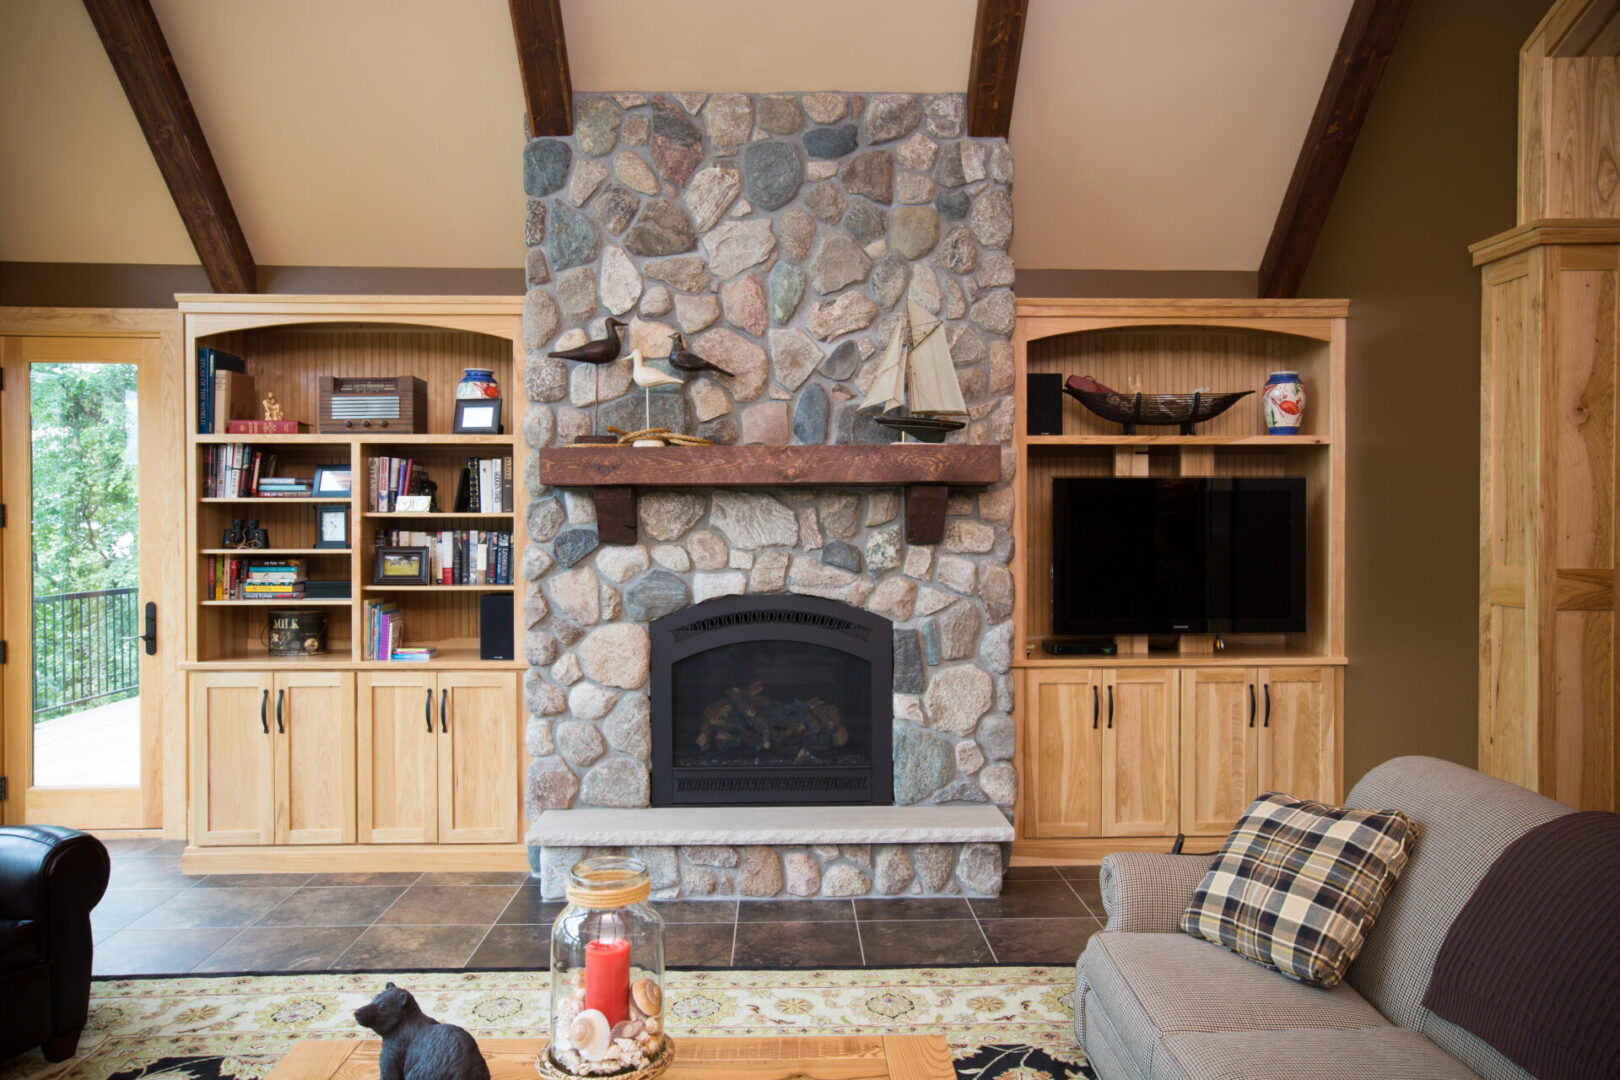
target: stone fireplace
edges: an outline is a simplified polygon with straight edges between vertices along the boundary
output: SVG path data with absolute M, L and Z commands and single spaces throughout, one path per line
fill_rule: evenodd
M 574 137 L 531 140 L 524 158 L 529 250 L 525 326 L 529 512 L 524 553 L 531 863 L 552 896 L 572 861 L 595 850 L 630 850 L 650 864 L 658 896 L 809 896 L 990 894 L 999 890 L 1017 785 L 1012 709 L 1012 366 L 1011 159 L 1004 141 L 964 137 L 961 94 L 578 95 Z M 902 487 L 793 484 L 640 489 L 635 543 L 603 543 L 590 487 L 550 487 L 538 456 L 599 424 L 633 431 L 650 422 L 738 447 L 886 443 L 894 436 L 855 411 L 908 298 L 941 319 L 970 416 L 951 442 L 1002 447 L 1000 482 L 950 490 L 938 543 L 908 543 Z M 660 368 L 674 332 L 731 376 L 709 372 L 647 399 L 630 381 L 629 363 L 570 367 L 545 355 L 602 336 L 607 315 L 628 321 L 627 342 Z M 718 632 L 716 658 L 680 667 L 707 648 L 662 664 L 706 632 Z M 789 627 L 821 632 L 816 642 L 790 637 Z

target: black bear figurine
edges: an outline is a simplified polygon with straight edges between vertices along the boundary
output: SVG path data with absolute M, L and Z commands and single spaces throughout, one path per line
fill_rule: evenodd
M 490 1080 L 490 1073 L 473 1037 L 462 1027 L 441 1023 L 425 1015 L 409 992 L 388 981 L 385 989 L 368 1004 L 354 1011 L 356 1022 L 381 1036 L 380 1080 Z

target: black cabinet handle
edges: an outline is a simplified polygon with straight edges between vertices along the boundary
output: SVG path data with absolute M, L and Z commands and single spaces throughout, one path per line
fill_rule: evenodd
M 433 730 L 431 710 L 432 704 L 432 690 L 428 688 L 425 692 L 424 715 L 427 733 L 432 734 Z
M 1114 688 L 1111 683 L 1108 688 L 1108 714 L 1107 725 L 1108 729 L 1112 729 L 1114 725 L 1114 713 L 1115 709 L 1114 702 Z
M 1271 710 L 1271 698 L 1269 690 L 1269 682 L 1264 687 L 1265 709 L 1263 726 L 1269 728 L 1269 721 Z
M 447 733 L 447 726 L 446 711 L 448 690 L 441 690 L 440 711 L 441 733 Z
M 269 734 L 268 717 L 268 700 L 270 692 L 269 689 L 264 689 L 261 701 L 261 725 L 264 734 Z
M 1100 691 L 1097 685 L 1093 683 L 1093 694 L 1094 698 L 1093 707 L 1093 726 L 1094 730 L 1098 729 L 1100 721 Z
M 1248 726 L 1252 729 L 1255 725 L 1256 709 L 1256 699 L 1255 690 L 1253 684 L 1248 684 L 1249 708 Z
M 278 733 L 282 734 L 286 733 L 283 721 L 283 710 L 285 691 L 286 690 L 282 689 L 277 691 L 276 722 Z

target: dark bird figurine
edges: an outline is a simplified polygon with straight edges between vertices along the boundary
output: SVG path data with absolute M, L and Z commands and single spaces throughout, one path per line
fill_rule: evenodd
M 672 338 L 668 360 L 673 367 L 684 373 L 695 373 L 705 370 L 712 370 L 728 377 L 736 377 L 733 373 L 690 351 L 683 335 L 676 333 Z
M 620 329 L 628 324 L 610 316 L 606 321 L 606 336 L 602 339 L 590 341 L 573 349 L 551 352 L 548 356 L 569 361 L 589 363 L 596 366 L 595 379 L 595 391 L 593 395 L 592 435 L 576 441 L 597 441 L 596 431 L 600 394 L 600 365 L 613 362 L 619 358 L 621 348 Z

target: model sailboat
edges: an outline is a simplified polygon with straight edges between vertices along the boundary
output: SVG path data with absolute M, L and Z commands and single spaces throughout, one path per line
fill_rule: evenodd
M 898 324 L 859 412 L 872 413 L 876 423 L 899 430 L 923 442 L 941 443 L 949 432 L 963 428 L 965 421 L 946 417 L 968 415 L 951 359 L 942 322 L 908 299 L 907 317 Z

